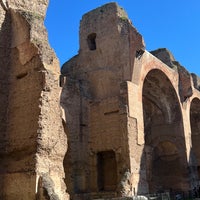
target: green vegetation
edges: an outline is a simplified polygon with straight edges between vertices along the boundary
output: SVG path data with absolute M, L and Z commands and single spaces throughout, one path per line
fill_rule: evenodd
M 128 18 L 126 16 L 122 16 L 119 18 L 123 21 L 128 21 Z

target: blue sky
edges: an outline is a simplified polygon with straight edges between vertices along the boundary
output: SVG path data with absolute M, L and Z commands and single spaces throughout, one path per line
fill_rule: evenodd
M 133 24 L 143 37 L 146 45 L 146 49 L 149 51 L 164 47 L 169 49 L 173 54 L 177 61 L 191 72 L 198 74 L 200 77 L 200 0 L 116 0 L 117 3 L 125 9 Z M 51 46 L 55 51 L 60 61 L 61 65 L 70 58 L 77 54 L 79 47 L 79 23 L 83 14 L 93 9 L 111 1 L 107 0 L 50 0 L 49 6 L 45 22 L 48 31 L 49 39 Z

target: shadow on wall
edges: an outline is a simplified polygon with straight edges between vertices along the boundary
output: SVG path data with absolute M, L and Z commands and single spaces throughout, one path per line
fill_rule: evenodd
M 80 123 L 81 117 L 81 100 L 79 83 L 69 77 L 68 78 L 67 83 L 66 85 L 64 80 L 62 81 L 64 81 L 62 90 L 61 95 L 60 103 L 64 111 L 65 118 L 66 120 L 63 124 L 65 132 L 67 136 L 68 144 L 68 149 L 64 159 L 65 182 L 66 186 L 67 186 L 67 190 L 71 197 L 72 199 L 74 194 L 79 193 L 80 193 L 79 188 L 83 188 L 85 187 L 81 185 L 83 181 L 82 182 L 81 177 L 85 177 L 83 175 L 85 169 L 84 167 L 84 163 L 80 160 L 84 159 L 83 152 L 84 152 L 82 143 L 80 142 L 81 138 L 81 129 Z M 79 146 L 76 145 L 79 144 Z
M 2 23 L 0 29 L 0 81 L 0 103 L 1 107 L 0 112 L 0 195 L 3 195 L 4 187 L 4 177 L 7 164 L 6 161 L 6 137 L 5 132 L 6 134 L 7 117 L 6 119 L 7 113 L 8 101 L 9 81 L 9 71 L 10 65 L 9 67 L 10 55 L 10 49 L 11 33 L 11 20 L 10 13 L 6 12 Z M 4 197 L 0 196 L 0 199 L 4 199 Z M 0 6 L 0 12 L 2 12 L 1 8 Z
M 200 148 L 199 144 L 200 140 L 200 130 L 199 132 L 200 126 L 200 99 L 196 98 L 194 98 L 191 103 L 190 110 L 190 115 L 191 133 L 191 145 L 189 161 L 190 179 L 190 183 L 191 187 L 195 190 L 195 188 L 198 189 L 200 189 L 199 187 L 200 183 Z M 195 197 L 200 197 L 200 191 L 198 190 L 198 196 L 195 195 Z M 193 192 L 196 193 L 196 191 Z

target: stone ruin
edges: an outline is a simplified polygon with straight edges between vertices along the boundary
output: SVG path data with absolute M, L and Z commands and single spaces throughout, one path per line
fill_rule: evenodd
M 199 186 L 200 176 L 200 77 L 190 73 L 174 59 L 173 55 L 166 49 L 160 49 L 150 52 L 146 51 L 144 42 L 142 37 L 133 26 L 124 10 L 115 3 L 109 3 L 84 15 L 81 21 L 80 30 L 80 46 L 79 53 L 63 65 L 60 73 L 59 62 L 48 43 L 47 36 L 43 23 L 48 1 L 44 0 L 23 1 L 19 0 L 0 0 L 0 131 L 0 200 L 66 200 L 70 198 L 76 200 L 124 198 L 151 193 L 166 192 L 187 192 Z
M 51 199 L 68 199 L 66 192 L 66 187 L 63 180 L 64 176 L 63 159 L 66 153 L 67 147 L 67 137 L 64 131 L 62 120 L 62 114 L 60 106 L 60 95 L 61 89 L 58 84 L 60 72 L 59 62 L 48 43 L 46 31 L 43 24 L 47 6 L 47 0 L 34 0 L 30 1 L 18 0 L 0 0 L 0 100 L 0 200 L 20 200 L 49 199 L 45 196 L 51 196 Z

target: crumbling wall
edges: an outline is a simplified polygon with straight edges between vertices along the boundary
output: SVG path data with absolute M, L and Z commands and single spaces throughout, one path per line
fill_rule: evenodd
M 0 171 L 4 173 L 5 170 L 4 165 L 4 161 L 6 157 L 5 153 L 6 151 L 6 137 L 5 139 L 6 133 L 7 117 L 8 97 L 8 89 L 9 85 L 8 81 L 9 71 L 10 45 L 10 18 L 9 16 L 1 5 L 0 6 L 0 103 L 1 107 L 0 112 L 0 164 Z M 4 177 L 1 173 L 0 176 L 0 199 L 2 195 L 4 190 Z
M 56 196 L 57 199 L 67 199 L 66 189 L 63 180 L 64 176 L 63 163 L 64 156 L 67 148 L 67 140 L 62 124 L 61 109 L 59 105 L 59 99 L 60 91 L 58 79 L 59 79 L 59 63 L 53 51 L 49 46 L 46 31 L 43 23 L 48 3 L 48 1 L 14 1 L 1 1 L 0 13 L 2 22 L 0 32 L 1 36 L 1 49 L 3 58 L 0 62 L 0 70 L 2 71 L 0 79 L 3 83 L 1 85 L 2 91 L 1 106 L 5 109 L 1 109 L 0 117 L 5 121 L 1 121 L 1 148 L 1 163 L 0 182 L 1 188 L 0 195 L 1 199 L 52 199 Z
M 191 134 L 196 135 L 200 123 L 193 121 L 197 115 L 195 111 L 198 106 L 196 102 L 190 117 L 190 104 L 193 98 L 199 97 L 199 78 L 191 74 L 177 62 L 171 53 L 166 49 L 159 49 L 150 53 L 144 50 L 144 42 L 142 37 L 132 25 L 123 9 L 114 3 L 109 3 L 84 15 L 80 25 L 80 52 L 62 66 L 62 80 L 67 80 L 63 85 L 61 101 L 66 117 L 66 128 L 69 140 L 69 151 L 65 158 L 65 171 L 69 173 L 65 180 L 69 186 L 69 191 L 73 198 L 107 198 L 119 196 L 129 196 L 151 192 L 172 191 L 188 191 L 194 183 L 189 183 L 190 175 L 189 168 L 192 149 Z M 109 181 L 110 175 L 117 182 Z M 196 146 L 194 151 L 200 150 Z M 191 130 L 191 123 L 194 129 Z
M 131 173 L 130 160 L 130 154 L 129 137 L 136 137 L 129 134 L 128 115 L 128 109 L 127 111 L 128 102 L 123 92 L 123 84 L 126 85 L 126 81 L 132 78 L 133 67 L 136 56 L 140 56 L 144 47 L 144 43 L 142 37 L 132 25 L 125 11 L 115 3 L 109 3 L 84 15 L 81 21 L 80 30 L 80 47 L 79 54 L 64 64 L 61 71 L 63 76 L 66 76 L 66 82 L 63 87 L 61 101 L 61 103 L 65 111 L 68 133 L 69 150 L 66 156 L 65 169 L 70 172 L 69 177 L 66 181 L 70 186 L 70 194 L 82 195 L 81 193 L 89 193 L 90 198 L 94 197 L 98 197 L 98 193 L 105 193 L 104 197 L 123 196 L 132 195 L 132 185 L 125 178 L 127 173 Z M 117 165 L 115 173 L 112 173 L 112 168 L 108 163 L 109 158 L 115 169 L 115 161 Z M 112 174 L 114 182 L 109 179 Z M 97 196 L 93 195 L 97 192 Z
M 193 93 L 191 83 L 191 76 L 189 72 L 182 66 L 181 66 L 179 62 L 177 62 L 171 52 L 165 48 L 160 48 L 160 49 L 150 52 L 159 59 L 168 66 L 173 69 L 177 71 L 179 75 L 179 94 L 182 102 L 186 101 L 189 97 L 191 97 Z

